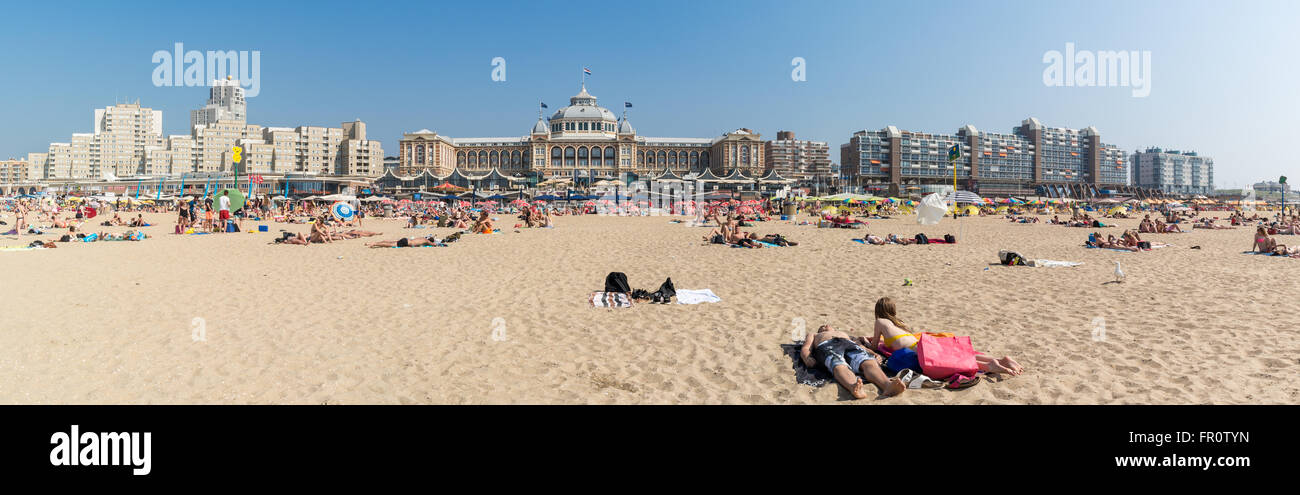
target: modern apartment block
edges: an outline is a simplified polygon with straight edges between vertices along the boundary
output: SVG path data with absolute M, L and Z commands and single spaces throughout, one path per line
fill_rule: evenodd
M 1128 184 L 1127 158 L 1116 146 L 1103 143 L 1097 130 L 1091 126 L 1081 130 L 1044 126 L 1038 119 L 1028 118 L 1007 134 L 980 131 L 970 124 L 951 134 L 935 134 L 907 131 L 890 126 L 878 131 L 861 131 L 854 133 L 849 142 L 841 146 L 842 177 L 851 185 L 887 185 L 890 194 L 897 194 L 908 186 L 934 186 L 952 183 L 954 170 L 947 158 L 948 149 L 956 144 L 961 150 L 955 173 L 959 188 L 973 190 L 985 195 L 1046 193 L 1050 195 L 1067 194 L 1067 190 L 1081 190 L 1080 186 L 1097 190 L 1122 187 Z
M 766 172 L 775 170 L 777 174 L 789 179 L 806 180 L 829 177 L 831 165 L 828 142 L 797 140 L 793 131 L 778 131 L 775 140 L 765 142 Z
M 197 126 L 214 124 L 221 121 L 247 122 L 247 107 L 243 88 L 239 85 L 239 81 L 228 77 L 224 80 L 213 80 L 210 89 L 210 95 L 204 108 L 191 111 L 190 129 Z
M 1194 152 L 1181 152 L 1177 150 L 1164 150 L 1152 146 L 1146 150 L 1133 153 L 1132 160 L 1134 171 L 1133 177 L 1136 185 L 1147 188 L 1157 189 L 1167 194 L 1186 195 L 1205 195 L 1212 194 L 1214 190 L 1213 167 L 1213 158 L 1201 156 Z

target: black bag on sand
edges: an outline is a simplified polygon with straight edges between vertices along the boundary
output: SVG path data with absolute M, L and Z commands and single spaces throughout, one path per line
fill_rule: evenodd
M 922 233 L 918 233 L 915 237 L 916 244 L 929 244 L 928 237 Z
M 668 304 L 675 295 L 675 289 L 670 277 L 665 280 L 665 281 L 651 297 L 652 301 L 657 303 Z
M 606 278 L 604 290 L 606 292 L 620 292 L 629 294 L 632 292 L 628 283 L 626 275 L 621 272 L 610 272 Z
M 945 234 L 944 238 L 945 242 L 946 243 L 953 244 L 957 243 L 954 236 L 950 234 Z

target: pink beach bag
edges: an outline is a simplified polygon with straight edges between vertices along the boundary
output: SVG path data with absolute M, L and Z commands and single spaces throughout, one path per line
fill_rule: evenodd
M 916 349 L 920 365 L 924 374 L 932 379 L 943 380 L 955 374 L 960 374 L 972 376 L 979 370 L 975 358 L 975 353 L 969 336 L 955 337 L 937 337 L 927 333 L 922 335 Z

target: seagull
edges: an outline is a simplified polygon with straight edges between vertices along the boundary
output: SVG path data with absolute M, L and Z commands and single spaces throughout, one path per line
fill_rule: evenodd
M 1125 275 L 1118 260 L 1114 260 L 1115 268 L 1114 272 L 1116 279 L 1116 283 L 1121 283 L 1125 277 Z

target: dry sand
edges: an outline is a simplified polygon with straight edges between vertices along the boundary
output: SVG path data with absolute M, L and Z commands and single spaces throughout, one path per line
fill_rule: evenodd
M 799 247 L 747 250 L 700 244 L 706 229 L 668 223 L 669 218 L 557 217 L 557 228 L 465 237 L 447 248 L 367 249 L 363 239 L 308 246 L 268 245 L 279 229 L 306 231 L 306 226 L 271 224 L 271 233 L 172 236 L 172 215 L 158 215 L 146 242 L 68 243 L 51 250 L 0 252 L 0 403 L 283 403 L 310 404 L 396 403 L 917 404 L 1078 404 L 1299 403 L 1300 342 L 1295 300 L 1300 260 L 1243 255 L 1253 236 L 1251 228 L 1143 236 L 1175 246 L 1137 254 L 1082 248 L 1089 229 L 1013 224 L 997 218 L 968 218 L 920 228 L 911 218 L 871 221 L 872 233 L 958 235 L 958 245 L 868 246 L 848 241 L 864 231 L 818 228 L 773 220 L 751 230 L 788 235 Z M 870 331 L 873 301 L 886 294 L 896 299 L 901 318 L 917 328 L 971 335 L 978 351 L 1014 357 L 1028 369 L 1019 377 L 989 380 L 965 391 L 912 391 L 895 399 L 852 401 L 835 385 L 817 388 L 796 384 L 790 360 L 781 352 L 799 323 Z M 668 276 L 679 289 L 713 289 L 724 301 L 699 305 L 645 305 L 616 310 L 590 308 L 585 298 L 612 271 L 626 272 L 633 287 L 654 290 Z M 1077 268 L 993 267 L 999 249 L 1015 249 L 1028 257 L 1085 262 Z M 379 239 L 452 230 L 404 230 L 400 220 L 367 219 L 365 228 L 387 233 Z M 1128 277 L 1122 284 L 1111 284 L 1114 260 L 1121 260 Z M 35 238 L 6 236 L 0 246 L 22 245 Z M 1105 341 L 1093 340 L 1097 318 L 1104 319 Z M 1300 243 L 1300 236 L 1280 236 L 1282 244 Z M 206 340 L 193 339 L 201 326 Z

